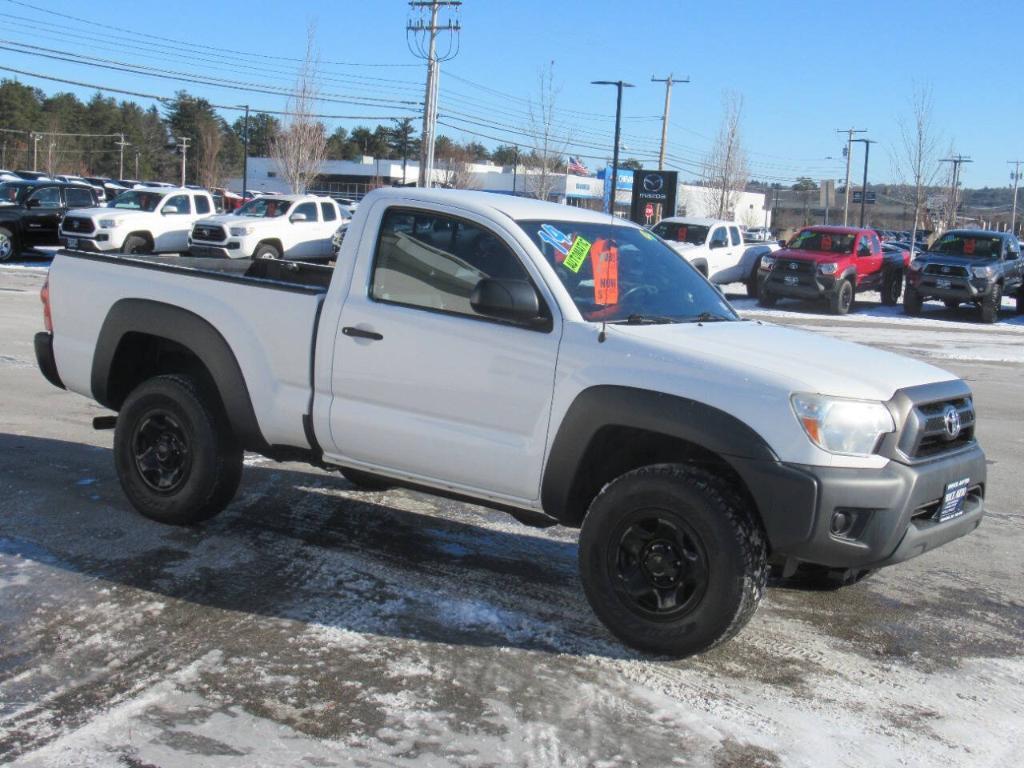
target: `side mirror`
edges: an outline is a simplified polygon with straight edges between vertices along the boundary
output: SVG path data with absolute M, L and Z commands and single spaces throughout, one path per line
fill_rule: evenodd
M 175 215 L 181 213 L 177 206 L 165 206 L 161 211 L 161 215 L 165 216 L 170 215 Z
M 472 308 L 479 314 L 515 322 L 526 323 L 537 320 L 540 315 L 539 298 L 535 288 L 528 281 L 490 278 L 484 278 L 478 282 L 471 294 L 470 301 Z
M 290 216 L 290 221 L 294 223 L 299 222 L 304 222 L 308 220 L 307 214 L 303 213 L 295 213 Z

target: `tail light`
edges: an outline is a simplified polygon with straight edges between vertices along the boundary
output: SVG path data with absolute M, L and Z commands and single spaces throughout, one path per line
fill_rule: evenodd
M 49 279 L 48 275 L 40 292 L 40 296 L 43 306 L 43 312 L 45 329 L 52 334 L 53 326 L 50 302 Z

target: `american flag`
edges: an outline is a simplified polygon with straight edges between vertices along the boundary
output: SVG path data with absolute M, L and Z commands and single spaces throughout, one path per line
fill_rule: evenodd
M 590 173 L 589 169 L 583 164 L 581 158 L 570 156 L 568 164 L 568 173 L 576 175 L 588 176 Z

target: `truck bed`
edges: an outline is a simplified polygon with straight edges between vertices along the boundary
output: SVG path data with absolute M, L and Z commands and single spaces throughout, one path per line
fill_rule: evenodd
M 334 270 L 330 267 L 266 260 L 235 260 L 164 256 L 123 256 L 60 250 L 54 258 L 49 276 L 54 328 L 54 349 L 61 379 L 69 389 L 92 398 L 93 362 L 101 330 L 112 308 L 123 300 L 141 300 L 179 307 L 207 321 L 226 341 L 241 368 L 262 436 L 272 445 L 311 448 L 302 420 L 310 412 L 313 362 L 318 315 Z

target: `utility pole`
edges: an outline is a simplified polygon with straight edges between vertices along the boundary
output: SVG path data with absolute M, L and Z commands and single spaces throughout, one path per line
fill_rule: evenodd
M 248 186 L 248 156 L 249 134 L 249 120 L 250 108 L 247 103 L 244 107 L 245 111 L 243 125 L 243 182 L 241 194 L 244 201 L 246 194 Z
M 837 129 L 836 133 L 846 133 L 848 136 L 848 141 L 846 149 L 846 171 L 844 193 L 844 218 L 843 222 L 844 226 L 848 226 L 848 216 L 850 196 L 850 183 L 851 159 L 853 136 L 856 133 L 865 133 L 867 129 L 858 129 L 851 128 L 847 129 Z
M 517 144 L 514 147 L 514 154 L 513 177 L 512 195 L 517 197 L 517 175 L 519 160 L 519 148 Z
M 667 78 L 659 78 L 651 77 L 651 82 L 661 82 L 665 83 L 665 98 L 662 123 L 662 131 L 659 158 L 658 170 L 664 170 L 664 166 L 667 138 L 667 130 L 669 122 L 672 86 L 676 83 L 690 83 L 689 77 L 679 80 L 674 80 L 671 72 Z
M 32 171 L 37 171 L 38 148 L 38 144 L 43 135 L 36 133 L 31 133 L 30 136 L 33 142 L 33 166 Z
M 124 148 L 132 145 L 126 141 L 123 133 L 119 135 L 119 141 L 116 143 L 119 148 L 119 179 L 124 179 Z
M 592 84 L 601 85 L 613 85 L 617 87 L 616 113 L 611 183 L 609 197 L 609 213 L 614 216 L 617 188 L 618 165 L 620 141 L 622 93 L 624 88 L 634 86 L 621 80 L 616 81 L 592 81 Z
M 957 201 L 959 182 L 960 164 L 974 162 L 969 158 L 959 154 L 954 157 L 941 159 L 939 162 L 947 162 L 952 163 L 953 169 L 951 185 L 950 200 L 951 219 L 949 224 L 949 228 L 955 227 L 957 218 Z
M 137 181 L 139 178 L 139 170 L 140 152 L 136 149 L 135 156 L 135 172 L 134 177 Z
M 426 81 L 419 175 L 419 186 L 432 187 L 436 133 L 437 110 L 439 87 L 440 63 L 452 59 L 458 52 L 458 37 L 461 27 L 457 14 L 462 4 L 461 0 L 409 0 L 410 9 L 424 13 L 429 12 L 429 22 L 422 17 L 407 24 L 407 42 L 415 54 L 427 61 L 427 77 Z M 438 36 L 439 32 L 448 32 L 449 43 L 446 53 L 438 55 Z M 437 23 L 441 8 L 451 9 L 456 15 L 444 24 Z
M 1013 195 L 1010 228 L 1011 234 L 1015 234 L 1015 223 L 1017 208 L 1017 196 L 1020 177 L 1020 166 L 1024 161 L 1021 160 L 1007 161 L 1014 166 L 1014 171 L 1010 173 L 1013 180 Z
M 188 137 L 178 137 L 176 146 L 181 152 L 182 159 L 181 164 L 181 186 L 184 187 L 186 182 L 186 166 L 187 152 L 191 139 Z
M 870 143 L 877 143 L 873 140 L 867 139 L 854 139 L 850 140 L 865 144 L 865 152 L 863 178 L 861 198 L 860 220 L 859 224 L 860 228 L 864 228 L 865 224 L 865 209 L 867 197 L 867 182 L 868 166 L 870 147 Z

